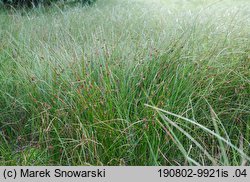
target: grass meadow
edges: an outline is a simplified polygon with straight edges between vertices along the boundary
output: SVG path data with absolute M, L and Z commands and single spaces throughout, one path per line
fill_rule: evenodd
M 250 2 L 246 0 L 100 0 L 91 6 L 87 6 L 58 3 L 49 7 L 41 7 L 30 9 L 0 9 L 0 165 L 126 165 L 130 166 L 179 165 L 250 165 Z

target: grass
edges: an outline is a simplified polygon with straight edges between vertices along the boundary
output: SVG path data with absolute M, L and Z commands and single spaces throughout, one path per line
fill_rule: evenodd
M 56 5 L 48 9 L 42 7 L 31 10 L 0 10 L 0 159 L 0 165 L 249 165 L 250 157 L 250 4 L 247 0 L 208 1 L 138 0 L 107 0 L 98 2 L 91 7 Z

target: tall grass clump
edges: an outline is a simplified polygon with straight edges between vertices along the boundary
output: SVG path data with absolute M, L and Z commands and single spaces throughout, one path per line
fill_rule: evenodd
M 97 1 L 95 6 L 89 7 L 80 6 L 62 9 L 53 6 L 49 12 L 36 10 L 0 12 L 0 165 L 249 165 L 250 155 L 250 36 L 249 32 L 250 16 L 250 4 L 247 0 L 220 2 L 211 0 L 186 2 L 178 1 L 128 0 Z

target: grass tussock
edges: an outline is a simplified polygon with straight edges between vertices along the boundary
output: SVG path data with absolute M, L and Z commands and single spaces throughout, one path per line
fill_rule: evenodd
M 167 0 L 154 1 L 150 0 L 110 1 L 99 1 L 91 7 L 65 7 L 55 6 L 48 10 L 42 7 L 27 11 L 1 11 L 0 25 L 0 165 L 6 165 L 249 165 L 250 127 L 250 14 L 250 5 L 248 1 L 187 1 L 187 2 Z

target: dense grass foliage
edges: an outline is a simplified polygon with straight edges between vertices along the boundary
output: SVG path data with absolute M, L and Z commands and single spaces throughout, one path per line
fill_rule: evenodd
M 14 8 L 21 7 L 37 7 L 39 5 L 51 5 L 51 4 L 59 1 L 65 3 L 70 2 L 70 0 L 0 0 L 0 4 L 1 3 L 6 6 L 9 7 L 9 6 L 12 7 L 16 7 Z M 95 0 L 80 0 L 78 1 L 82 3 L 83 4 L 87 4 L 89 5 L 95 2 Z
M 249 165 L 250 125 L 250 4 L 247 0 L 210 1 L 138 0 L 97 1 L 94 7 L 77 7 L 60 9 L 58 5 L 45 12 L 42 7 L 26 12 L 17 11 L 1 12 L 0 26 L 0 165 L 7 165 Z

